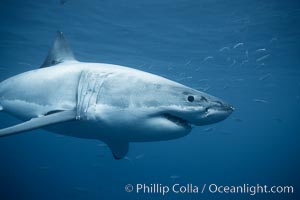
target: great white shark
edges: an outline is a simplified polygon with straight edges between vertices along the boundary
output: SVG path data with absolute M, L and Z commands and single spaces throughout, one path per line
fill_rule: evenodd
M 0 83 L 0 110 L 8 113 L 22 120 L 20 124 L 0 130 L 0 136 L 5 136 L 41 128 L 56 133 L 75 137 L 100 140 L 106 143 L 111 150 L 113 155 L 117 159 L 121 159 L 127 154 L 130 142 L 142 142 L 168 140 L 182 137 L 190 133 L 193 127 L 215 123 L 224 120 L 234 111 L 233 107 L 220 99 L 205 93 L 156 75 L 131 68 L 112 64 L 79 62 L 75 58 L 62 33 L 58 31 L 56 38 L 44 62 L 39 69 L 26 72 L 7 79 Z

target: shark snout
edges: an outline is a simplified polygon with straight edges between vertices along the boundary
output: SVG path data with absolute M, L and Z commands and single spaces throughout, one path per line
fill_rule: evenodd
M 200 118 L 197 119 L 199 120 L 195 120 L 194 123 L 196 125 L 206 125 L 216 123 L 225 119 L 234 111 L 234 107 L 231 105 L 222 101 L 218 100 L 214 101 L 211 101 L 211 104 L 205 108 L 205 112 L 200 114 Z
M 227 103 L 223 102 L 219 100 L 215 100 L 217 101 L 212 101 L 212 105 L 207 107 L 206 110 L 212 109 L 216 109 L 217 110 L 226 112 L 227 111 L 229 115 L 233 112 L 234 108 L 233 106 Z

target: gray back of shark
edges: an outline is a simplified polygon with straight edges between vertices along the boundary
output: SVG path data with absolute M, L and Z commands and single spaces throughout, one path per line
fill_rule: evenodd
M 25 122 L 0 130 L 0 136 L 5 136 L 41 128 L 60 134 L 76 137 L 101 140 L 108 145 L 116 159 L 123 158 L 128 151 L 129 142 L 140 142 L 168 140 L 186 136 L 192 129 L 192 125 L 200 126 L 214 123 L 224 120 L 232 113 L 233 107 L 221 100 L 205 93 L 153 74 L 122 66 L 102 63 L 86 63 L 77 61 L 61 32 L 59 32 L 42 66 L 38 69 L 19 74 L 0 83 L 0 109 L 18 118 Z

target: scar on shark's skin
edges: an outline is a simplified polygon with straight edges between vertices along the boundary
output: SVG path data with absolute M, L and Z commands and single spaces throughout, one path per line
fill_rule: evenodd
M 122 66 L 102 63 L 87 63 L 77 61 L 74 56 L 62 33 L 58 32 L 55 40 L 43 64 L 37 69 L 14 76 L 0 83 L 0 111 L 4 111 L 24 121 L 14 126 L 6 128 L 0 130 L 0 136 L 6 136 L 41 128 L 59 134 L 82 138 L 100 140 L 107 144 L 116 159 L 124 158 L 127 154 L 130 142 L 142 142 L 168 140 L 183 137 L 192 131 L 192 125 L 198 126 L 210 124 L 225 120 L 233 111 L 233 107 L 220 99 L 205 93 L 153 74 Z

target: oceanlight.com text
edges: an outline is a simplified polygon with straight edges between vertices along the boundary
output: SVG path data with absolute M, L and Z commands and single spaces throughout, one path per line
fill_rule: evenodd
M 217 194 L 245 194 L 253 196 L 259 194 L 294 194 L 294 186 L 271 186 L 259 184 L 251 185 L 252 184 L 230 185 L 221 185 L 213 183 L 209 184 L 194 184 L 190 183 L 184 184 L 176 183 L 171 185 L 156 183 L 147 184 L 145 183 L 138 183 L 136 184 L 127 184 L 125 187 L 125 191 L 129 193 L 144 194 L 155 194 L 166 195 L 170 193 L 177 194 L 202 194 L 206 193 Z

